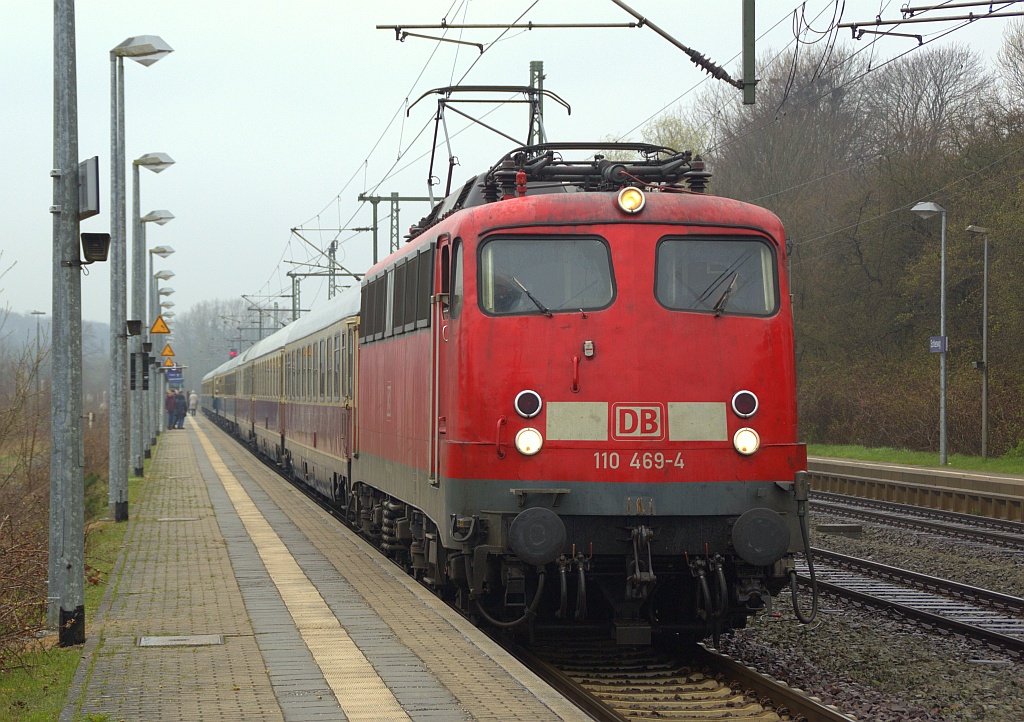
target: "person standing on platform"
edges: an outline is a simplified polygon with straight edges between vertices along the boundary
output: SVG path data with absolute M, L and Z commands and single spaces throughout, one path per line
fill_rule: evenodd
M 165 410 L 167 417 L 167 429 L 169 430 L 175 428 L 176 414 L 176 397 L 173 390 L 168 390 L 165 399 Z
M 188 407 L 188 402 L 183 392 L 179 390 L 176 394 L 175 401 L 175 415 L 178 430 L 183 428 L 184 417 L 186 416 Z
M 191 390 L 189 394 L 188 401 L 188 408 L 189 414 L 193 417 L 195 417 L 198 403 L 198 396 L 195 390 Z

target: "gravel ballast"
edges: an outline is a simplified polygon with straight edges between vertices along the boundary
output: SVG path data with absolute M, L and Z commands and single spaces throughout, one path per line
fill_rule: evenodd
M 774 602 L 774 613 L 758 616 L 748 627 L 722 638 L 722 651 L 817 697 L 860 719 L 881 722 L 912 720 L 976 720 L 988 722 L 1024 722 L 1024 664 L 1013 656 L 980 643 L 939 633 L 875 610 L 824 595 L 819 601 L 819 616 L 810 626 L 797 622 L 789 592 L 784 592 Z M 813 546 L 1024 597 L 1024 554 L 942 538 L 938 536 L 885 528 L 865 523 L 860 539 L 813 533 Z M 811 525 L 849 521 L 815 514 Z M 801 593 L 801 608 L 809 609 L 811 595 Z

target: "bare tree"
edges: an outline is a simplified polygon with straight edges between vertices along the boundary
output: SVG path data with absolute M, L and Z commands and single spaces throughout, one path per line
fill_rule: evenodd
M 1021 108 L 1024 104 L 1024 20 L 1017 20 L 1008 24 L 1003 35 L 1003 44 L 997 55 L 997 61 L 1001 78 L 1010 107 Z
M 995 100 L 994 78 L 984 67 L 980 55 L 962 46 L 952 45 L 933 49 L 926 49 L 897 60 L 866 79 L 867 92 L 865 109 L 870 120 L 870 135 L 874 149 L 887 154 L 898 153 L 915 160 L 942 150 L 959 150 L 973 130 L 981 108 Z

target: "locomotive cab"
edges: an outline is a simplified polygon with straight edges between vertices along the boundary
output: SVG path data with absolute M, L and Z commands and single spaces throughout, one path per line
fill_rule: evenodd
M 645 643 L 654 628 L 700 638 L 712 630 L 743 625 L 749 615 L 765 609 L 789 578 L 793 552 L 801 550 L 793 478 L 806 464 L 805 448 L 796 441 L 795 376 L 782 229 L 772 214 L 729 200 L 690 194 L 633 192 L 627 210 L 616 192 L 525 195 L 467 210 L 446 226 L 442 247 L 450 247 L 450 286 L 438 336 L 438 416 L 445 420 L 438 448 L 442 491 L 452 512 L 447 544 L 463 551 L 451 557 L 451 575 L 463 584 L 475 610 L 499 624 L 512 624 L 535 615 L 565 623 L 612 622 L 620 642 Z

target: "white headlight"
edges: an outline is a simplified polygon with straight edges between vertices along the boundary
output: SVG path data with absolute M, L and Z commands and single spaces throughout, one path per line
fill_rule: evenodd
M 757 432 L 750 428 L 741 428 L 734 434 L 733 443 L 736 450 L 743 455 L 751 455 L 758 450 L 760 442 Z
M 524 455 L 533 455 L 537 453 L 541 450 L 543 443 L 543 438 L 540 432 L 536 429 L 528 427 L 521 430 L 516 434 L 515 441 L 515 445 L 518 451 Z

